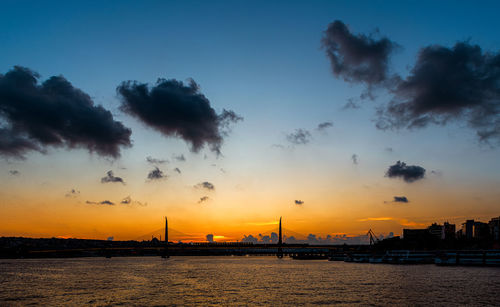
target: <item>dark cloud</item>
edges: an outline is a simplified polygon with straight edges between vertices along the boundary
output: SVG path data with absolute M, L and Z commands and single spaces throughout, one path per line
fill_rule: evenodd
M 204 196 L 200 198 L 198 202 L 198 203 L 202 203 L 209 200 L 210 198 L 208 196 Z
M 168 163 L 168 160 L 164 159 L 160 159 L 154 158 L 150 156 L 148 156 L 147 158 L 146 156 L 146 161 L 151 164 L 156 165 Z
M 358 155 L 356 154 L 352 154 L 351 159 L 353 164 L 356 165 L 357 165 L 359 161 L 358 160 Z
M 295 204 L 298 205 L 303 205 L 304 203 L 304 201 L 300 200 L 295 200 Z
M 101 205 L 107 205 L 112 206 L 116 204 L 108 200 L 100 201 L 102 202 L 98 202 L 88 201 L 87 199 L 86 203 L 88 204 Z
M 156 180 L 157 180 L 168 177 L 157 167 L 154 168 L 156 169 L 151 170 L 148 174 L 147 179 L 151 180 L 149 181 Z
M 14 176 L 16 176 L 20 174 L 21 173 L 17 170 L 10 170 L 9 173 Z
M 206 237 L 207 242 L 213 243 L 214 241 L 214 235 L 212 234 L 207 234 Z
M 362 34 L 353 34 L 349 29 L 342 21 L 336 20 L 330 24 L 324 34 L 322 41 L 322 45 L 331 63 L 331 67 L 334 75 L 339 78 L 343 78 L 347 82 L 353 82 L 364 83 L 368 85 L 379 85 L 389 79 L 388 74 L 388 64 L 390 54 L 399 46 L 387 38 L 374 39 L 373 37 Z
M 31 151 L 35 151 L 44 152 L 40 145 L 33 141 L 23 136 L 19 135 L 18 132 L 8 128 L 0 128 L 0 153 L 1 155 L 14 157 L 20 159 L 24 159 L 24 153 Z
M 414 165 L 407 165 L 405 162 L 397 161 L 395 165 L 390 166 L 385 175 L 390 178 L 403 178 L 406 182 L 410 183 L 424 178 L 426 170 L 422 167 Z
M 80 193 L 80 191 L 75 189 L 71 189 L 68 193 L 65 194 L 65 197 L 72 198 L 73 198 L 77 197 Z
M 214 152 L 219 153 L 223 138 L 230 124 L 243 119 L 232 111 L 223 110 L 221 114 L 217 114 L 210 104 L 209 100 L 201 93 L 198 85 L 191 79 L 188 84 L 172 79 L 158 79 L 157 83 L 153 86 L 135 81 L 124 82 L 116 88 L 121 100 L 121 110 L 137 118 L 147 125 L 157 130 L 166 136 L 180 137 L 191 145 L 191 150 L 197 152 L 206 145 Z
M 212 183 L 208 182 L 204 182 L 200 183 L 196 185 L 195 184 L 195 188 L 204 189 L 211 191 L 212 191 L 216 188 L 215 187 Z
M 179 162 L 185 162 L 186 160 L 185 156 L 182 154 L 180 155 L 173 155 L 173 159 Z
M 120 204 L 129 205 L 147 206 L 147 203 L 143 203 L 135 200 L 132 200 L 130 196 L 128 196 L 121 200 Z
M 393 90 L 394 98 L 387 104 L 379 109 L 377 127 L 381 129 L 400 128 L 421 128 L 431 124 L 444 125 L 451 121 L 465 121 L 474 130 L 481 141 L 495 140 L 500 142 L 500 53 L 483 52 L 480 46 L 472 45 L 467 42 L 459 42 L 451 48 L 435 45 L 422 48 L 419 53 L 417 61 L 407 78 L 399 82 Z
M 115 120 L 110 112 L 101 106 L 96 106 L 88 94 L 75 87 L 62 76 L 54 76 L 40 84 L 38 74 L 26 68 L 16 66 L 5 74 L 0 76 L 0 122 L 4 122 L 0 130 L 0 155 L 22 158 L 24 154 L 30 151 L 45 152 L 46 147 L 86 148 L 90 152 L 94 152 L 103 156 L 119 157 L 120 153 L 120 147 L 131 147 L 130 139 L 131 131 L 120 122 Z
M 227 110 L 223 109 L 222 113 L 219 115 L 221 134 L 224 136 L 228 136 L 228 135 L 231 131 L 231 124 L 235 123 L 239 121 L 243 121 L 244 118 L 233 111 L 231 110 Z
M 394 198 L 393 202 L 407 203 L 410 201 L 406 198 L 408 197 L 402 196 L 394 196 Z
M 333 122 L 329 122 L 329 121 L 327 122 L 323 122 L 319 124 L 318 123 L 317 130 L 322 131 L 323 131 L 331 127 L 333 127 Z
M 108 171 L 106 176 L 101 178 L 101 183 L 109 183 L 118 182 L 124 184 L 125 184 L 124 180 L 120 177 L 118 177 L 114 176 L 113 171 L 109 170 L 111 171 Z
M 296 129 L 294 133 L 291 133 L 286 136 L 286 139 L 291 143 L 297 145 L 304 145 L 310 142 L 311 138 L 311 136 L 310 132 L 304 129 Z
M 175 168 L 174 171 L 175 171 L 180 174 L 181 174 L 181 170 L 179 168 Z

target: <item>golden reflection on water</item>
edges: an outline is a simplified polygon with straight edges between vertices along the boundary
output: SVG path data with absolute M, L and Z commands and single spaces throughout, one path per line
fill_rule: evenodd
M 500 289 L 500 268 L 439 267 L 434 265 L 385 265 L 319 261 L 299 261 L 286 258 L 280 260 L 273 257 L 173 257 L 166 260 L 159 257 L 107 258 L 0 260 L 0 305 L 81 305 L 85 304 L 102 305 L 114 304 L 137 305 L 306 305 L 312 304 L 327 305 L 331 304 L 417 305 L 498 304 Z

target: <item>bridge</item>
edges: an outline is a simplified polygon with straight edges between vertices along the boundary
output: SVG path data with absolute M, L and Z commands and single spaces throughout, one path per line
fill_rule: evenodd
M 281 217 L 277 229 L 272 229 L 268 233 L 278 232 L 276 243 L 230 242 L 206 242 L 176 243 L 170 242 L 169 238 L 181 237 L 185 238 L 190 236 L 169 227 L 167 218 L 165 218 L 165 227 L 140 237 L 143 240 L 121 241 L 91 240 L 81 239 L 56 239 L 4 238 L 7 244 L 14 247 L 0 250 L 0 258 L 37 258 L 102 256 L 106 257 L 127 256 L 159 256 L 166 258 L 173 256 L 221 256 L 272 255 L 281 258 L 288 256 L 298 259 L 325 259 L 330 255 L 351 251 L 361 251 L 370 249 L 368 245 L 347 245 L 343 244 L 331 245 L 316 245 L 289 243 L 282 239 L 287 237 L 285 236 L 303 238 L 301 234 L 282 228 Z M 163 240 L 158 240 L 156 236 L 160 237 L 163 233 Z

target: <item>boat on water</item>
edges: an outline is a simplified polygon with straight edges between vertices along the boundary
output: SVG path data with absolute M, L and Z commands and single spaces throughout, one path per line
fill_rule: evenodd
M 345 262 L 366 263 L 383 264 L 381 263 L 390 264 L 429 264 L 434 263 L 435 254 L 431 252 L 426 252 L 403 250 L 394 250 L 390 251 L 386 251 L 385 254 L 371 253 L 351 253 L 345 254 L 343 259 Z M 335 255 L 335 257 L 330 257 L 329 260 L 333 261 L 337 260 L 341 260 L 339 255 Z
M 292 254 L 291 257 L 292 259 L 299 260 L 324 260 L 328 259 L 328 256 L 325 254 L 307 254 L 300 253 L 296 254 Z
M 328 258 L 329 261 L 344 261 L 345 259 L 345 254 L 343 253 L 339 254 L 331 254 Z
M 349 253 L 343 254 L 339 253 L 328 256 L 330 261 L 341 261 L 359 263 L 388 264 L 434 264 L 444 266 L 454 266 L 458 265 L 467 266 L 500 266 L 500 250 L 472 250 L 468 251 L 464 250 L 458 251 L 421 251 L 399 250 L 391 250 L 384 253 Z
M 371 255 L 372 254 L 366 253 L 349 253 L 351 254 L 346 254 L 344 260 L 346 262 L 364 263 L 368 263 L 370 259 Z
M 435 265 L 446 266 L 454 266 L 458 265 L 465 266 L 500 266 L 500 250 L 474 250 L 470 251 L 446 251 L 440 252 L 436 255 L 435 260 Z
M 385 255 L 383 255 L 380 259 L 376 259 L 376 257 L 372 257 L 374 261 L 369 261 L 374 263 L 378 262 L 380 263 L 397 264 L 430 264 L 434 263 L 435 253 L 431 252 L 420 251 L 398 250 L 391 251 L 387 251 Z

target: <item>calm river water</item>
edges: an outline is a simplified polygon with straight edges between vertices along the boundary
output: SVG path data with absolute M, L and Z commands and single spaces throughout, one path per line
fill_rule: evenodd
M 280 260 L 273 257 L 174 257 L 167 260 L 157 257 L 95 258 L 16 260 L 0 260 L 0 306 L 51 305 L 135 305 L 139 306 L 164 305 L 360 305 L 482 305 L 500 306 L 500 268 L 460 267 L 440 267 L 433 265 L 400 265 L 362 264 L 322 261 L 303 261 L 286 258 Z

